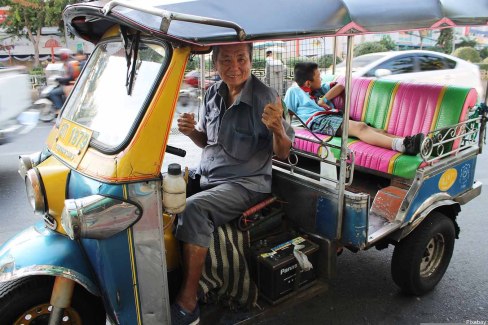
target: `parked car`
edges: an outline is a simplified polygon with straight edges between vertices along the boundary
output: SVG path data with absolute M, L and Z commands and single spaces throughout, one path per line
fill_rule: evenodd
M 407 51 L 397 51 L 373 53 L 359 56 L 353 59 L 352 64 L 353 76 L 357 76 L 390 79 L 392 80 L 413 81 L 454 85 L 473 87 L 477 90 L 479 99 L 483 98 L 484 90 L 481 83 L 479 67 L 476 65 L 456 57 L 437 52 L 421 50 L 409 50 Z M 345 61 L 337 65 L 336 75 L 345 75 Z

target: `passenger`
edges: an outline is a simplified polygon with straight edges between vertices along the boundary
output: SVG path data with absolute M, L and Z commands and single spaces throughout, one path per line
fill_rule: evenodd
M 330 88 L 330 83 L 321 83 L 320 74 L 317 64 L 312 62 L 300 62 L 295 65 L 294 72 L 294 78 L 299 87 L 293 87 L 289 88 L 285 96 L 284 101 L 288 108 L 292 111 L 314 132 L 335 136 L 340 136 L 342 133 L 342 125 L 343 119 L 342 112 L 335 108 L 331 100 L 342 93 L 345 90 L 343 85 L 337 84 Z M 403 138 L 392 135 L 383 130 L 374 128 L 361 121 L 349 120 L 349 134 L 369 144 L 384 148 L 390 149 L 411 155 L 417 155 L 420 151 L 420 147 L 425 136 L 421 133 Z
M 185 211 L 179 217 L 176 230 L 176 237 L 183 242 L 183 280 L 181 288 L 171 309 L 172 324 L 196 324 L 199 319 L 199 310 L 197 300 L 197 290 L 212 234 L 216 228 L 238 217 L 247 209 L 268 197 L 271 191 L 272 152 L 281 160 L 288 156 L 294 134 L 292 128 L 282 119 L 283 107 L 275 91 L 265 85 L 251 73 L 252 45 L 244 43 L 214 47 L 212 57 L 213 63 L 222 80 L 215 83 L 206 92 L 198 124 L 191 113 L 184 113 L 177 119 L 179 131 L 186 135 L 197 145 L 203 149 L 200 164 L 196 172 L 200 177 L 199 183 L 201 191 L 188 197 Z

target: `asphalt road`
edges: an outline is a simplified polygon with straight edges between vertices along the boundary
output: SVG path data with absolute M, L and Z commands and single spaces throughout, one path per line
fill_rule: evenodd
M 346 251 L 339 258 L 337 277 L 331 281 L 329 290 L 325 293 L 282 312 L 259 324 L 386 324 L 419 324 L 423 323 L 464 324 L 488 324 L 488 193 L 485 189 L 477 199 L 464 206 L 458 220 L 461 230 L 460 239 L 456 241 L 455 250 L 449 267 L 444 277 L 434 291 L 422 297 L 412 297 L 401 294 L 391 279 L 390 270 L 390 262 L 393 248 L 379 251 L 374 249 L 356 254 Z M 27 201 L 23 183 L 17 172 L 18 155 L 30 153 L 41 149 L 52 124 L 40 124 L 28 134 L 17 137 L 11 142 L 0 146 L 0 243 L 41 218 L 32 213 Z M 479 157 L 476 179 L 488 185 L 488 156 L 485 152 Z M 181 147 L 188 143 L 183 136 L 173 135 L 172 144 Z M 195 161 L 199 155 L 198 150 L 189 147 L 189 159 Z M 181 158 L 171 158 L 176 160 L 181 162 Z

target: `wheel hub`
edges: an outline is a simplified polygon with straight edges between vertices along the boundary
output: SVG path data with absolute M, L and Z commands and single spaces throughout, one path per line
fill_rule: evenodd
M 445 242 L 443 234 L 438 233 L 432 237 L 426 246 L 424 252 L 420 266 L 420 277 L 428 277 L 432 275 L 436 271 L 440 264 L 445 250 Z
M 18 318 L 14 325 L 47 325 L 49 321 L 49 317 L 51 313 L 52 307 L 49 303 L 34 306 L 28 310 Z M 71 308 L 67 308 L 62 319 L 61 324 L 66 325 L 82 325 L 81 319 L 78 313 L 75 309 Z

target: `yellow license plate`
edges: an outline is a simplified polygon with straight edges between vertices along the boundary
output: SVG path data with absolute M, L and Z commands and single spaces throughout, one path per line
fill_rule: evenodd
M 64 119 L 62 119 L 60 123 L 58 135 L 56 138 L 55 143 L 52 149 L 53 153 L 57 155 L 71 166 L 77 168 L 87 149 L 92 135 L 93 131 L 77 123 Z

